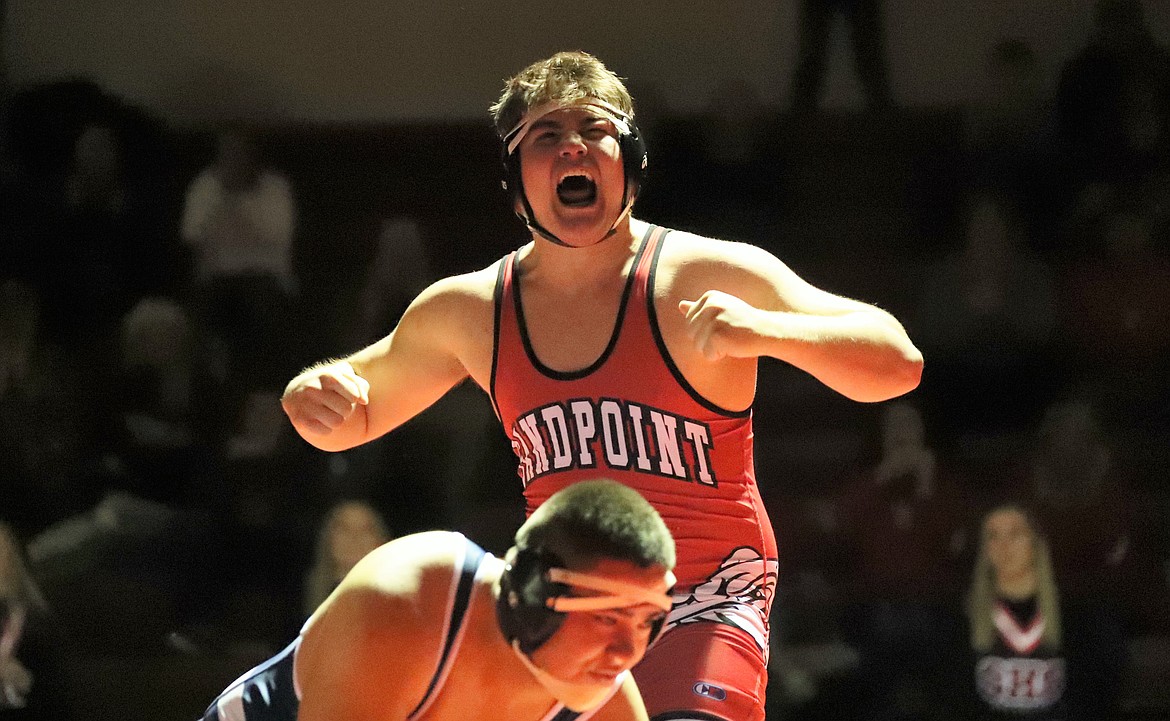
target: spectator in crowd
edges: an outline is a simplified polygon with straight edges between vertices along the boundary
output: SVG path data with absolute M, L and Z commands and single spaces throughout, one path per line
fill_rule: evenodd
M 727 237 L 749 237 L 763 227 L 772 227 L 777 194 L 776 154 L 770 144 L 775 142 L 770 126 L 772 113 L 762 100 L 760 88 L 741 73 L 722 79 L 713 91 L 698 119 L 693 139 L 697 144 L 692 155 L 672 161 L 690 163 L 689 168 L 677 168 L 687 175 L 677 192 L 683 193 L 679 211 L 694 214 L 693 221 Z
M 41 243 L 34 277 L 44 300 L 45 329 L 89 358 L 90 373 L 101 372 L 107 380 L 117 360 L 116 331 L 120 319 L 132 306 L 140 290 L 135 286 L 136 265 L 148 261 L 142 250 L 154 240 L 143 237 L 147 232 L 138 222 L 123 169 L 126 154 L 113 119 L 102 119 L 83 125 L 75 141 L 57 213 L 41 221 L 43 236 L 26 240 Z
M 217 137 L 216 154 L 212 164 L 201 171 L 188 188 L 182 218 L 181 235 L 194 254 L 196 280 L 205 283 L 223 279 L 258 276 L 270 280 L 285 293 L 293 293 L 296 285 L 291 256 L 296 218 L 291 183 L 282 173 L 265 165 L 256 142 L 241 129 L 223 130 Z
M 46 335 L 42 319 L 42 298 L 36 288 L 24 280 L 8 279 L 0 281 L 0 457 L 3 461 L 3 494 L 6 518 L 23 534 L 32 534 L 96 500 L 98 469 L 98 447 L 93 429 L 97 422 L 94 407 L 84 401 L 90 397 L 77 387 L 81 374 L 76 370 L 80 360 Z
M 91 81 L 79 79 L 36 84 L 23 88 L 6 98 L 3 129 L 10 171 L 4 201 L 0 206 L 0 231 L 5 233 L 5 242 L 0 247 L 0 266 L 6 276 L 19 278 L 40 288 L 41 280 L 50 261 L 60 262 L 61 256 L 49 250 L 60 234 L 58 228 L 64 216 L 65 177 L 71 174 L 78 139 L 84 126 L 94 119 L 107 116 L 108 100 L 101 88 Z
M 1037 432 L 1024 492 L 1016 494 L 1028 500 L 1051 543 L 1055 573 L 1066 603 L 1085 608 L 1098 617 L 1097 624 L 1103 634 L 1150 626 L 1165 612 L 1165 579 L 1160 577 L 1158 560 L 1150 560 L 1156 549 L 1155 532 L 1136 503 L 1134 474 L 1139 468 L 1117 448 L 1104 427 L 1095 406 L 1080 396 L 1054 402 L 1046 411 Z
M 800 4 L 800 19 L 797 63 L 793 83 L 794 109 L 799 112 L 816 111 L 821 96 L 833 22 L 839 16 L 848 24 L 852 42 L 854 64 L 870 109 L 887 109 L 893 104 L 888 75 L 881 0 L 803 0 Z
M 342 339 L 345 345 L 361 347 L 380 338 L 393 328 L 412 299 L 436 279 L 419 224 L 414 218 L 399 216 L 384 221 L 376 243 L 373 258 L 365 272 L 364 281 L 359 289 L 358 308 L 351 337 Z
M 321 524 L 313 555 L 312 565 L 305 576 L 302 605 L 303 619 L 311 615 L 336 587 L 358 561 L 375 548 L 391 540 L 392 535 L 380 512 L 367 502 L 356 500 L 345 500 L 337 503 L 329 510 Z
M 918 300 L 916 322 L 925 352 L 932 358 L 932 373 L 923 387 L 928 413 L 938 420 L 945 436 L 993 435 L 1019 433 L 1037 416 L 1060 381 L 1060 371 L 1051 352 L 1056 324 L 1055 289 L 1051 268 L 1027 250 L 1025 233 L 1013 204 L 1002 194 L 979 190 L 970 192 L 962 217 L 962 247 L 926 267 L 926 281 Z
M 150 499 L 178 505 L 206 505 L 199 501 L 214 484 L 209 475 L 217 473 L 227 434 L 222 418 L 230 416 L 235 407 L 226 384 L 226 370 L 207 354 L 188 311 L 174 300 L 150 296 L 139 301 L 122 320 L 120 338 L 120 361 L 108 404 L 112 411 L 107 430 L 105 466 L 110 484 Z
M 861 687 L 861 702 L 871 719 L 894 719 L 908 714 L 920 716 L 947 692 L 946 658 L 952 658 L 958 628 L 959 566 L 966 543 L 963 511 L 966 491 L 956 479 L 954 472 L 927 441 L 925 423 L 919 410 L 908 402 L 897 402 L 882 407 L 880 425 L 881 448 L 878 462 L 845 487 L 838 502 L 839 519 L 834 524 L 844 547 L 839 556 L 844 562 L 838 570 L 845 587 L 844 629 L 847 640 L 859 651 L 860 665 L 856 677 Z
M 1109 718 L 1116 707 L 1125 652 L 1118 637 L 1104 636 L 1095 625 L 1095 618 L 1078 613 L 1067 605 L 1053 567 L 1052 554 L 1040 525 L 1021 505 L 1010 503 L 997 506 L 982 517 L 979 548 L 966 604 L 971 662 L 965 671 L 969 715 L 981 721 L 1040 719 L 1047 721 L 1097 720 Z
M 187 189 L 180 227 L 181 238 L 192 253 L 193 275 L 192 297 L 197 319 L 208 333 L 222 342 L 235 377 L 275 378 L 278 371 L 264 372 L 281 353 L 272 350 L 283 337 L 297 283 L 292 262 L 296 212 L 291 183 L 279 170 L 266 166 L 256 141 L 242 129 L 230 128 L 218 134 L 214 161 L 197 175 Z
M 0 718 L 15 721 L 65 721 L 74 717 L 69 695 L 70 689 L 64 662 L 66 640 L 55 623 L 49 606 L 29 568 L 23 546 L 7 523 L 0 522 Z
M 1067 61 L 1061 71 L 1057 100 L 1059 127 L 1064 153 L 1068 159 L 1071 190 L 1076 204 L 1082 204 L 1099 195 L 1100 185 L 1129 184 L 1160 168 L 1164 170 L 1170 157 L 1170 52 L 1156 40 L 1147 25 L 1141 0 L 1097 0 L 1095 7 L 1096 34 L 1089 44 Z
M 970 159 L 971 174 L 970 181 L 978 187 L 994 188 L 1019 201 L 1023 222 L 1034 245 L 1047 251 L 1054 240 L 1052 230 L 1058 211 L 1055 193 L 1058 183 L 1053 169 L 1058 166 L 1055 156 L 1055 129 L 1052 91 L 1044 81 L 1039 61 L 1031 44 L 1020 37 L 1006 37 L 996 41 L 989 50 L 984 68 L 983 84 L 969 103 L 964 123 L 965 150 Z
M 1170 303 L 1170 257 L 1154 245 L 1149 211 L 1126 204 L 1108 210 L 1090 232 L 1094 240 L 1091 249 L 1063 267 L 1060 277 L 1060 323 L 1063 355 L 1069 359 L 1077 378 L 1092 390 L 1095 400 L 1117 418 L 1126 418 L 1129 425 L 1166 422 L 1170 409 L 1167 405 L 1170 352 L 1170 327 L 1163 320 L 1163 311 Z
M 111 101 L 114 108 L 83 126 L 74 144 L 70 167 L 64 181 L 63 201 L 73 242 L 86 244 L 78 250 L 82 259 L 107 270 L 114 290 L 121 293 L 114 308 L 121 315 L 139 299 L 151 294 L 168 294 L 176 291 L 182 274 L 180 246 L 172 231 L 175 199 L 168 185 L 170 164 L 160 122 L 133 108 L 124 108 Z M 59 268 L 59 258 L 49 257 L 52 272 Z

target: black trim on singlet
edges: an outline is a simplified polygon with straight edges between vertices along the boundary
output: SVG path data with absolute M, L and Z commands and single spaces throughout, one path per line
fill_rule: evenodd
M 413 717 L 429 700 L 438 687 L 450 660 L 450 655 L 461 630 L 466 620 L 466 614 L 474 587 L 474 582 L 478 567 L 487 553 L 477 545 L 465 539 L 465 552 L 462 567 L 454 596 L 447 633 L 436 669 L 425 693 L 414 709 L 408 714 L 408 718 Z
M 612 353 L 616 346 L 622 330 L 624 317 L 632 290 L 637 268 L 647 246 L 648 240 L 657 226 L 651 225 L 644 235 L 627 276 L 615 322 L 608 344 L 599 357 L 585 368 L 574 371 L 558 371 L 547 366 L 537 357 L 528 334 L 521 297 L 518 267 L 518 254 L 513 254 L 512 265 L 512 293 L 518 327 L 525 352 L 531 364 L 539 373 L 555 380 L 564 381 L 576 380 L 587 377 L 601 367 Z
M 566 707 L 564 707 L 548 721 L 573 721 L 582 715 L 582 712 L 573 711 Z
M 506 266 L 511 263 L 516 251 L 512 251 L 500 261 L 493 294 L 494 316 L 492 363 L 489 382 L 489 396 L 494 412 L 502 424 L 503 418 L 498 405 L 495 389 L 500 358 L 500 339 L 503 308 L 504 279 Z
M 646 298 L 650 329 L 661 358 L 681 388 L 696 402 L 709 411 L 733 418 L 744 418 L 751 415 L 752 405 L 741 411 L 726 409 L 712 402 L 699 393 L 689 382 L 675 363 L 666 345 L 658 320 L 654 299 L 654 289 L 659 258 L 665 245 L 666 236 L 670 232 L 667 228 L 660 238 L 651 261 L 647 279 Z
M 295 717 L 299 706 L 294 677 L 294 656 L 302 638 L 298 636 L 279 653 L 251 669 L 221 692 L 205 710 L 202 721 L 220 721 L 219 704 L 224 697 L 238 696 L 240 708 L 246 719 L 268 720 L 285 719 L 291 715 Z

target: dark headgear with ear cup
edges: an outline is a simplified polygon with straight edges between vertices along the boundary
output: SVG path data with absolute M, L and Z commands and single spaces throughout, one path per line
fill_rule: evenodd
M 626 127 L 618 126 L 618 142 L 623 165 L 625 184 L 622 201 L 623 213 L 639 193 L 645 177 L 648 161 L 645 143 L 633 118 L 623 115 L 619 119 Z M 537 221 L 524 191 L 521 170 L 520 147 L 509 153 L 509 140 L 524 127 L 523 121 L 516 128 L 502 139 L 501 156 L 504 174 L 501 185 L 508 192 L 514 208 L 518 200 L 524 211 L 517 211 L 517 215 L 531 227 L 555 242 L 563 244 L 560 240 L 544 229 Z
M 506 559 L 506 566 L 500 580 L 500 592 L 497 602 L 497 615 L 501 630 L 509 643 L 517 640 L 520 650 L 526 655 L 530 655 L 553 635 L 563 622 L 565 614 L 548 608 L 548 599 L 569 594 L 567 585 L 549 581 L 547 570 L 553 567 L 563 567 L 563 562 L 554 554 L 539 548 L 531 549 L 514 547 Z
M 541 548 L 531 549 L 514 547 L 505 559 L 506 565 L 500 581 L 500 592 L 497 602 L 497 616 L 501 630 L 509 643 L 518 642 L 520 651 L 529 656 L 551 637 L 564 621 L 565 614 L 548 606 L 551 599 L 571 595 L 569 586 L 549 579 L 549 568 L 564 568 L 564 563 L 556 554 Z M 657 639 L 664 627 L 666 618 L 665 614 L 655 620 L 649 635 L 648 647 Z

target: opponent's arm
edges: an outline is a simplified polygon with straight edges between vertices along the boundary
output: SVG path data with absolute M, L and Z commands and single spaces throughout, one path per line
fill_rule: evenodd
M 282 397 L 282 406 L 298 433 L 313 446 L 328 451 L 344 450 L 377 438 L 419 414 L 469 374 L 461 359 L 460 344 L 466 341 L 468 317 L 476 311 L 474 298 L 467 292 L 465 280 L 447 278 L 432 285 L 414 300 L 393 332 L 381 340 L 343 359 L 323 362 L 304 371 L 289 382 Z
M 718 262 L 699 264 L 701 270 L 685 285 L 706 290 L 679 301 L 679 311 L 685 316 L 688 334 L 708 360 L 767 356 L 782 360 L 808 372 L 830 388 L 854 400 L 869 402 L 885 400 L 905 393 L 918 386 L 924 360 L 894 316 L 872 305 L 831 294 L 806 282 L 771 253 L 747 244 L 718 243 Z

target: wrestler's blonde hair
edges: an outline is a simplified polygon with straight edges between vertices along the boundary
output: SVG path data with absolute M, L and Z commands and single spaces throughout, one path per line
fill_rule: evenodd
M 967 601 L 967 611 L 969 619 L 969 639 L 972 649 L 981 652 L 991 651 L 998 633 L 994 625 L 994 611 L 997 598 L 995 572 L 988 554 L 985 529 L 987 519 L 995 513 L 1013 511 L 1023 516 L 1031 533 L 1034 571 L 1036 579 L 1036 604 L 1045 622 L 1040 645 L 1052 651 L 1060 650 L 1062 641 L 1060 602 L 1053 571 L 1049 546 L 1032 514 L 1020 504 L 1007 503 L 996 506 L 983 515 L 980 529 L 979 548 Z
M 546 59 L 533 63 L 506 81 L 501 97 L 489 108 L 497 133 L 502 138 L 512 130 L 530 109 L 549 103 L 561 103 L 570 104 L 588 99 L 601 100 L 617 108 L 632 119 L 634 112 L 633 101 L 623 81 L 596 58 L 582 51 L 558 52 Z

